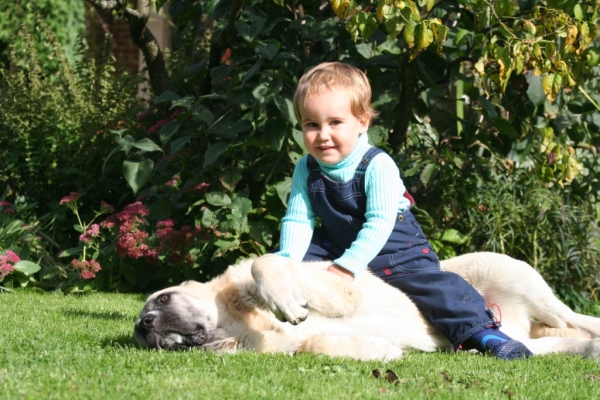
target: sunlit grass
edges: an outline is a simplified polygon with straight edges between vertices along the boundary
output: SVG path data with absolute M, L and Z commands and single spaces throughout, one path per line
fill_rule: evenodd
M 249 353 L 234 355 L 217 355 L 200 351 L 178 352 L 158 352 L 138 348 L 132 338 L 133 322 L 143 303 L 144 295 L 94 294 L 79 296 L 61 296 L 19 291 L 0 295 L 0 398 L 5 399 L 97 399 L 176 399 L 181 398 L 204 399 L 244 399 L 264 398 L 309 399 L 433 398 L 456 399 L 592 399 L 600 397 L 600 361 L 586 360 L 577 357 L 555 356 L 536 357 L 526 361 L 509 362 L 471 354 L 430 354 L 408 353 L 403 360 L 389 363 L 356 361 L 303 354 L 295 357 Z M 389 368 L 399 379 L 389 382 L 384 376 Z M 382 376 L 377 379 L 372 374 L 378 368 Z

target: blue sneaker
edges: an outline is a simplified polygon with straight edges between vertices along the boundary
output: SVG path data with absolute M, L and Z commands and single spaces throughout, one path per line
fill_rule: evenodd
M 462 344 L 464 349 L 476 349 L 483 353 L 489 353 L 498 358 L 507 360 L 525 358 L 533 356 L 533 353 L 522 343 L 509 337 L 499 330 L 494 328 L 487 328 L 476 333 Z
M 498 358 L 507 360 L 525 358 L 532 357 L 533 353 L 522 343 L 516 340 L 511 339 L 506 341 L 501 342 L 491 349 L 490 353 Z

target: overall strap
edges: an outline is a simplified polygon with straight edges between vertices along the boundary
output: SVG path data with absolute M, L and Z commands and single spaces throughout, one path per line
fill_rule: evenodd
M 366 152 L 365 153 L 361 161 L 357 167 L 354 175 L 359 174 L 364 174 L 370 163 L 373 158 L 377 155 L 384 152 L 384 151 L 376 147 L 372 147 Z
M 375 147 L 371 147 L 364 155 L 362 160 L 357 168 L 355 172 L 355 178 L 358 176 L 363 175 L 373 158 L 377 155 L 384 152 L 384 151 L 380 149 Z M 410 203 L 411 208 L 415 203 L 414 199 L 408 191 L 409 190 L 405 190 L 403 196 L 408 199 Z M 363 193 L 365 192 L 364 185 L 364 181 L 362 186 Z
M 311 155 L 308 155 L 306 160 L 307 166 L 307 168 L 310 172 L 317 171 L 320 173 L 321 171 L 320 167 L 318 163 L 315 158 Z

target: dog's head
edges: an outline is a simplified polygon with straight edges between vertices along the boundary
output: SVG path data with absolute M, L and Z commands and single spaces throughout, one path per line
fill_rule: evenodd
M 159 349 L 173 350 L 200 347 L 215 340 L 218 314 L 214 299 L 206 284 L 192 281 L 187 281 L 180 285 L 162 290 L 151 295 L 147 300 L 134 326 L 134 335 L 137 341 L 141 346 Z

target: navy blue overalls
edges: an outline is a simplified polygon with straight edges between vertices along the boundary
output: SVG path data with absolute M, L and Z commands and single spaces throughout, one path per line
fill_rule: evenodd
M 401 290 L 410 297 L 424 316 L 445 336 L 450 340 L 456 349 L 467 339 L 477 332 L 491 326 L 497 327 L 491 311 L 486 310 L 485 300 L 473 287 L 460 276 L 454 273 L 442 271 L 437 257 L 419 225 L 409 209 L 397 215 L 394 228 L 387 242 L 381 251 L 368 265 L 371 271 L 389 284 Z M 324 176 L 314 157 L 308 156 L 308 192 L 313 210 L 322 222 L 321 227 L 315 228 L 311 244 L 304 258 L 305 261 L 324 260 L 336 260 L 356 239 L 359 231 L 366 221 L 365 215 L 366 211 L 365 172 L 373 157 L 384 151 L 373 147 L 366 152 L 352 179 L 346 182 L 335 182 Z

